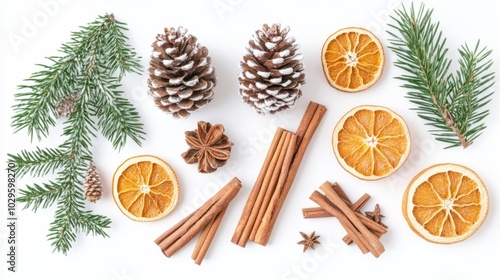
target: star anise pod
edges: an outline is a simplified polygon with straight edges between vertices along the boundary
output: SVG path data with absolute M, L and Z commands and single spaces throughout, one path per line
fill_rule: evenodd
M 365 214 L 366 216 L 375 222 L 385 227 L 388 227 L 380 221 L 385 216 L 381 214 L 381 212 L 379 204 L 376 204 L 375 207 L 374 211 L 366 211 Z
M 304 232 L 300 232 L 300 233 L 303 238 L 304 239 L 296 243 L 304 246 L 303 251 L 304 253 L 308 248 L 312 248 L 314 251 L 315 247 L 314 249 L 315 244 L 319 244 L 321 243 L 317 240 L 320 236 L 315 235 L 315 231 L 314 231 L 309 235 L 305 234 Z
M 208 122 L 199 121 L 197 127 L 194 131 L 186 131 L 185 133 L 186 141 L 189 146 L 189 149 L 181 155 L 187 163 L 190 164 L 198 163 L 198 171 L 202 173 L 213 173 L 217 168 L 222 166 L 226 163 L 230 156 L 231 148 L 233 144 L 224 133 L 224 128 L 220 123 L 213 126 Z

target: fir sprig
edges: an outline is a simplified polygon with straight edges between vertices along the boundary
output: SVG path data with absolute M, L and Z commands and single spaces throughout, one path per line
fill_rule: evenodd
M 78 232 L 107 237 L 105 230 L 111 223 L 109 218 L 85 210 L 85 203 L 82 189 L 85 171 L 92 160 L 92 143 L 98 131 L 110 141 L 115 149 L 121 149 L 129 138 L 140 145 L 145 133 L 138 113 L 130 102 L 121 96 L 123 92 L 119 90 L 121 78 L 128 72 L 141 73 L 139 58 L 133 49 L 126 43 L 125 24 L 117 21 L 112 14 L 99 17 L 93 22 L 73 33 L 70 42 L 59 48 L 62 55 L 49 57 L 50 65 L 38 65 L 42 68 L 26 80 L 26 84 L 19 86 L 20 92 L 15 95 L 14 115 L 12 119 L 12 127 L 17 131 L 26 129 L 31 138 L 41 139 L 48 136 L 50 127 L 57 124 L 57 102 L 66 96 L 76 94 L 74 110 L 63 124 L 62 136 L 65 140 L 56 148 L 37 148 L 33 151 L 24 150 L 17 154 L 9 154 L 10 161 L 16 163 L 18 176 L 30 175 L 37 178 L 54 172 L 57 179 L 41 184 L 35 184 L 20 190 L 19 202 L 25 203 L 25 207 L 34 211 L 56 205 L 55 217 L 49 228 L 48 238 L 56 251 L 67 253 L 75 240 Z
M 58 169 L 62 167 L 66 164 L 69 159 L 69 157 L 66 152 L 62 149 L 56 148 L 48 148 L 42 149 L 38 147 L 33 151 L 21 151 L 19 155 L 12 155 L 10 159 L 14 162 L 22 162 L 22 165 L 17 167 L 17 176 L 22 177 L 26 175 L 29 175 L 33 177 L 39 177 L 44 176 L 50 173 L 54 170 Z
M 50 181 L 47 183 L 42 184 L 44 185 L 35 184 L 32 186 L 27 186 L 26 189 L 22 189 L 19 191 L 20 195 L 20 199 L 17 200 L 20 202 L 25 203 L 25 208 L 31 208 L 35 213 L 40 207 L 47 208 L 53 205 L 53 203 L 57 201 L 63 192 L 63 185 L 57 182 Z
M 399 57 L 394 64 L 407 73 L 396 77 L 404 82 L 403 87 L 409 90 L 406 95 L 412 103 L 416 105 L 414 109 L 421 118 L 425 120 L 427 125 L 434 127 L 430 130 L 437 140 L 447 143 L 447 147 L 461 146 L 467 148 L 485 129 L 484 119 L 490 112 L 484 108 L 490 101 L 493 93 L 491 89 L 494 84 L 495 74 L 490 71 L 493 61 L 489 58 L 492 50 L 480 47 L 479 40 L 474 48 L 470 49 L 466 43 L 459 50 L 459 67 L 455 74 L 450 73 L 451 60 L 447 58 L 446 39 L 439 27 L 439 22 L 432 21 L 432 10 L 427 10 L 423 3 L 417 11 L 412 4 L 409 11 L 404 6 L 399 10 L 395 10 L 394 24 L 388 24 L 392 31 L 387 31 L 390 35 L 390 49 Z

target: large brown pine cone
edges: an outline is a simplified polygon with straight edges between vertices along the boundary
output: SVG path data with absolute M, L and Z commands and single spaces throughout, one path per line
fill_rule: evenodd
M 305 82 L 305 76 L 303 66 L 301 62 L 302 56 L 298 51 L 298 47 L 293 37 L 286 38 L 290 28 L 282 28 L 278 23 L 271 26 L 264 24 L 262 30 L 257 30 L 253 39 L 249 43 L 248 52 L 243 58 L 240 64 L 242 71 L 238 78 L 240 85 L 239 92 L 244 102 L 255 108 L 258 113 L 263 114 L 270 113 L 272 114 L 289 108 L 293 106 L 298 98 L 302 95 L 301 87 Z
M 208 55 L 208 49 L 197 43 L 197 38 L 190 34 L 186 35 L 187 29 L 180 27 L 178 29 L 170 28 L 165 28 L 164 34 L 158 34 L 154 43 L 152 44 L 153 50 L 150 61 L 149 76 L 148 83 L 150 94 L 154 100 L 155 104 L 162 110 L 172 114 L 175 118 L 186 118 L 192 113 L 208 104 L 213 99 L 213 88 L 216 84 L 216 75 L 215 70 L 211 65 L 211 59 Z

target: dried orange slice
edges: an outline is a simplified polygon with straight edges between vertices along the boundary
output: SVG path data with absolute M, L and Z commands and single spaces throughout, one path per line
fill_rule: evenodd
M 459 242 L 468 238 L 477 231 L 484 221 L 487 215 L 489 207 L 489 201 L 487 189 L 477 174 L 465 166 L 450 163 L 434 165 L 425 169 L 415 176 L 409 184 L 404 194 L 402 206 L 403 214 L 411 229 L 423 238 L 431 242 L 442 244 L 449 244 Z
M 153 221 L 161 219 L 168 215 L 176 207 L 179 196 L 179 188 L 177 176 L 171 166 L 161 159 L 157 157 L 149 155 L 143 155 L 129 158 L 118 167 L 114 174 L 112 184 L 112 192 L 115 203 L 124 214 L 131 219 L 137 221 Z
M 368 89 L 378 81 L 382 75 L 385 62 L 385 56 L 383 47 L 380 41 L 373 33 L 366 29 L 357 27 L 349 27 L 340 30 L 329 36 L 323 45 L 321 57 L 323 69 L 326 78 L 331 86 L 341 91 L 348 92 L 358 92 Z
M 363 105 L 354 108 L 344 115 L 337 124 L 333 132 L 332 139 L 333 150 L 337 159 L 342 167 L 351 174 L 361 179 L 368 180 L 376 180 L 389 176 L 402 166 L 409 154 L 410 150 L 410 134 L 407 126 L 404 120 L 398 115 L 388 108 L 379 106 Z

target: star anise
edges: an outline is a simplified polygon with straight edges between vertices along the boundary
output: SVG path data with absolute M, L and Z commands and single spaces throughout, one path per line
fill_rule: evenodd
M 213 126 L 208 122 L 199 121 L 197 127 L 194 131 L 186 131 L 185 133 L 186 141 L 189 146 L 189 149 L 181 155 L 187 163 L 190 164 L 198 163 L 198 171 L 202 173 L 213 173 L 217 168 L 222 166 L 226 163 L 230 156 L 231 148 L 233 144 L 224 133 L 224 128 L 220 123 Z
M 374 211 L 366 211 L 365 214 L 367 217 L 379 224 L 385 227 L 388 227 L 380 221 L 385 216 L 381 214 L 381 212 L 379 204 L 376 204 L 375 207 Z
M 300 232 L 300 233 L 303 238 L 304 239 L 296 243 L 304 246 L 303 251 L 304 253 L 308 248 L 312 248 L 314 251 L 315 247 L 314 249 L 315 244 L 319 244 L 321 243 L 317 240 L 320 236 L 315 235 L 315 231 L 314 231 L 309 235 L 305 234 L 304 232 Z

